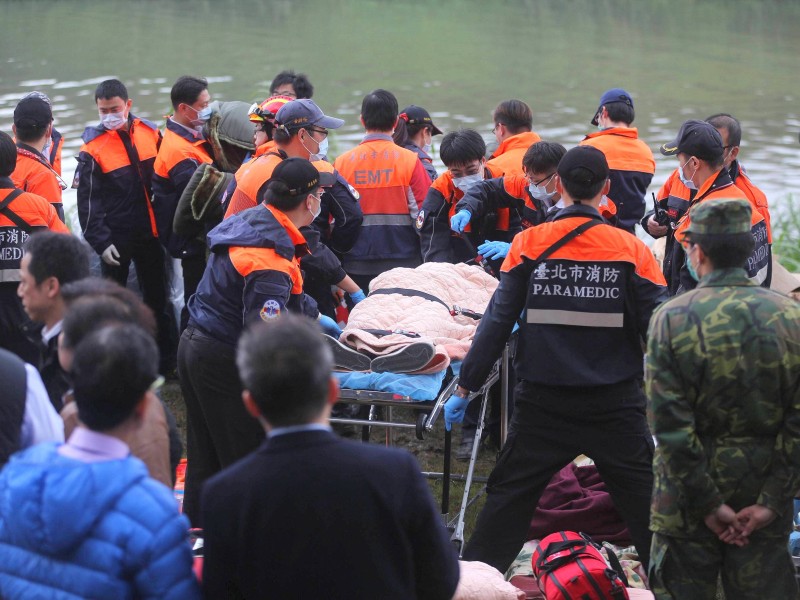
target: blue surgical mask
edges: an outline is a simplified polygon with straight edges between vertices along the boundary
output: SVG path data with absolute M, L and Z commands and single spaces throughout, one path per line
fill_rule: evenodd
M 685 256 L 685 263 L 688 271 L 690 275 L 695 281 L 699 281 L 699 277 L 692 263 L 690 258 L 689 251 L 686 246 L 684 246 Z
M 483 173 L 482 171 L 476 174 L 459 177 L 454 177 L 452 180 L 454 186 L 462 191 L 462 192 L 467 193 L 470 188 L 483 181 Z
M 123 110 L 122 112 L 109 113 L 105 114 L 100 114 L 100 119 L 104 128 L 111 131 L 121 129 L 126 124 L 127 120 Z
M 208 106 L 198 111 L 198 110 L 193 107 L 189 105 L 190 108 L 195 111 L 197 115 L 196 119 L 191 120 L 191 125 L 196 128 L 202 128 L 203 124 L 209 120 L 212 113 L 212 110 L 210 106 Z
M 691 179 L 685 177 L 683 169 L 688 163 L 690 159 L 683 165 L 679 165 L 678 170 L 678 174 L 681 181 L 688 189 L 693 190 L 697 190 L 697 187 Z
M 429 143 L 424 145 L 422 149 L 427 155 L 431 156 L 432 150 L 432 144 Z
M 319 143 L 319 147 L 317 152 L 310 155 L 309 160 L 313 162 L 314 161 L 324 160 L 327 155 L 328 151 L 328 139 L 327 137 L 320 142 Z

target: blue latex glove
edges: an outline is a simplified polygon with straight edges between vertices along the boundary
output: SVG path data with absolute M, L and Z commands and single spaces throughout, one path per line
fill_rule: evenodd
M 451 218 L 450 222 L 452 230 L 458 233 L 462 233 L 471 220 L 471 212 L 465 209 L 462 209 Z
M 318 319 L 319 323 L 322 328 L 324 333 L 334 338 L 338 339 L 342 333 L 342 330 L 339 326 L 336 321 L 329 317 L 320 313 Z
M 510 243 L 499 241 L 484 241 L 486 242 L 478 246 L 477 251 L 485 258 L 498 260 L 506 257 L 510 247 Z
M 444 404 L 444 410 L 445 426 L 447 431 L 450 431 L 453 423 L 462 423 L 466 408 L 469 402 L 469 398 L 462 398 L 454 393 Z
M 366 296 L 362 289 L 361 291 L 360 288 L 357 292 L 349 293 L 350 299 L 352 300 L 353 304 L 357 304 L 366 298 Z

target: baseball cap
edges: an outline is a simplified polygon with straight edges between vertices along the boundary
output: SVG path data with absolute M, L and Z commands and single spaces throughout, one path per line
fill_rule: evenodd
M 13 121 L 16 126 L 31 127 L 43 127 L 49 124 L 53 119 L 51 105 L 48 97 L 40 92 L 32 92 L 23 97 L 14 109 Z
M 611 88 L 602 94 L 598 107 L 591 121 L 591 124 L 597 126 L 598 122 L 597 116 L 603 106 L 610 104 L 610 103 L 621 102 L 633 107 L 633 101 L 630 95 L 623 88 Z
M 280 109 L 276 115 L 275 121 L 276 125 L 289 129 L 298 129 L 310 126 L 315 125 L 329 129 L 337 129 L 343 125 L 344 121 L 340 119 L 326 116 L 318 106 L 310 99 L 297 99 L 286 103 Z
M 751 229 L 751 219 L 752 209 L 750 204 L 747 200 L 739 199 L 713 199 L 699 202 L 691 209 L 689 217 L 690 221 L 688 226 L 683 232 L 683 240 L 691 239 L 691 235 L 716 235 L 749 234 Z
M 273 171 L 270 181 L 281 181 L 288 187 L 290 196 L 298 196 L 307 194 L 316 187 L 321 186 L 325 187 L 333 184 L 335 177 L 332 173 L 320 173 L 312 163 L 302 158 L 293 157 L 281 161 Z
M 566 152 L 558 164 L 557 173 L 561 179 L 573 183 L 587 185 L 592 185 L 606 180 L 610 174 L 606 158 L 602 151 L 590 146 L 577 146 Z
M 722 157 L 724 150 L 721 136 L 714 126 L 704 121 L 694 120 L 688 120 L 682 124 L 675 140 L 661 146 L 660 150 L 662 155 L 669 156 L 681 153 L 697 157 L 702 160 L 717 160 Z
M 278 111 L 283 105 L 294 100 L 291 96 L 277 95 L 268 98 L 259 104 L 255 103 L 251 106 L 248 113 L 248 117 L 251 122 L 260 123 L 268 121 L 273 122 Z
M 410 125 L 429 125 L 432 129 L 432 135 L 441 135 L 442 131 L 435 126 L 429 113 L 423 108 L 415 105 L 411 105 L 402 110 L 398 117 Z

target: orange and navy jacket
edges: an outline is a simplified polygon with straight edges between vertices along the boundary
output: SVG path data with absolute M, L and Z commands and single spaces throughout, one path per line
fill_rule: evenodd
M 521 230 L 519 210 L 509 208 L 510 204 L 503 206 L 498 204 L 492 212 L 496 214 L 493 226 L 482 221 L 486 214 L 473 215 L 475 228 L 469 223 L 461 237 L 450 229 L 450 218 L 456 214 L 464 196 L 464 192 L 454 186 L 451 172 L 447 170 L 432 183 L 416 221 L 416 226 L 420 233 L 420 239 L 423 262 L 463 262 L 475 258 L 474 249 L 487 240 L 510 242 L 514 235 Z M 491 167 L 487 164 L 484 170 L 484 183 L 502 175 L 496 166 Z M 459 238 L 468 237 L 469 245 Z
M 0 283 L 12 283 L 17 284 L 20 280 L 19 268 L 23 253 L 22 248 L 23 244 L 30 234 L 36 230 L 49 229 L 55 232 L 69 234 L 67 227 L 59 218 L 54 208 L 46 199 L 31 193 L 24 192 L 9 203 L 7 209 L 17 215 L 28 227 L 22 227 L 6 216 L 5 211 L 0 211 Z M 7 177 L 0 177 L 0 204 L 14 191 L 15 187 L 11 179 Z
M 508 137 L 504 140 L 493 153 L 491 159 L 486 163 L 491 167 L 496 168 L 505 174 L 523 174 L 522 165 L 523 156 L 530 146 L 537 142 L 541 141 L 540 136 L 534 132 L 525 132 Z
M 274 170 L 286 157 L 285 153 L 273 150 L 264 152 L 251 160 L 241 165 L 234 175 L 236 186 L 231 195 L 231 199 L 226 210 L 224 218 L 226 219 L 233 215 L 258 205 L 257 195 L 260 189 L 271 177 Z M 263 144 L 260 149 L 268 144 Z
M 266 321 L 279 317 L 282 312 L 289 311 L 315 318 L 319 315 L 315 301 L 303 293 L 303 278 L 298 260 L 308 252 L 305 239 L 285 214 L 273 207 L 263 203 L 226 219 L 209 233 L 208 242 L 211 252 L 204 274 L 195 293 L 189 300 L 189 324 L 222 343 L 234 346 L 243 330 L 250 322 L 260 318 Z
M 347 271 L 362 274 L 375 274 L 397 266 L 413 267 L 420 264 L 420 244 L 415 222 L 431 182 L 421 162 L 416 154 L 395 144 L 390 135 L 382 134 L 367 134 L 361 144 L 337 158 L 334 164 L 335 168 L 358 193 L 363 216 L 363 223 L 356 243 L 343 259 Z
M 130 115 L 127 130 L 107 130 L 102 124 L 86 128 L 82 136 L 83 144 L 80 150 L 73 188 L 77 187 L 78 214 L 84 237 L 99 255 L 111 244 L 126 244 L 133 240 L 159 237 L 151 197 L 151 188 L 154 166 L 162 136 L 155 123 Z M 138 156 L 138 167 L 132 163 L 126 147 L 130 143 Z
M 592 206 L 572 205 L 561 210 L 554 220 L 523 231 L 514 238 L 501 269 L 500 282 L 480 322 L 471 348 L 462 364 L 459 383 L 469 390 L 478 390 L 507 342 L 515 322 L 520 321 L 519 339 L 515 359 L 516 377 L 536 384 L 551 386 L 604 386 L 643 378 L 643 343 L 650 317 L 656 306 L 667 298 L 665 281 L 651 252 L 641 240 L 606 223 Z M 539 256 L 575 228 L 592 219 L 601 222 L 564 245 L 543 261 L 537 262 Z
M 749 278 L 763 287 L 769 287 L 771 280 L 771 250 L 768 240 L 766 221 L 757 210 L 753 209 L 751 215 L 751 233 L 755 243 L 753 253 L 748 259 L 745 269 Z M 697 283 L 691 276 L 685 263 L 685 250 L 679 241 L 690 222 L 690 211 L 687 211 L 679 221 L 674 231 L 674 240 L 671 250 L 671 259 L 668 264 L 665 258 L 665 270 L 669 265 L 670 271 L 665 273 L 671 295 L 696 288 Z M 732 181 L 728 171 L 723 168 L 714 176 L 708 178 L 696 192 L 690 206 L 709 199 L 749 199 Z
M 46 157 L 34 148 L 17 140 L 17 161 L 15 169 L 11 174 L 11 178 L 17 188 L 44 198 L 53 205 L 63 222 L 64 214 L 62 203 L 62 189 L 60 179 Z
M 733 182 L 745 195 L 750 202 L 754 210 L 758 211 L 764 219 L 766 223 L 769 244 L 772 244 L 772 238 L 771 219 L 766 195 L 752 183 L 743 166 L 735 159 L 729 168 L 729 173 Z
M 644 215 L 646 207 L 645 195 L 655 173 L 655 161 L 651 150 L 638 136 L 637 128 L 625 127 L 614 127 L 590 133 L 579 144 L 594 147 L 602 151 L 606 157 L 609 168 L 610 190 L 607 197 L 617 206 L 617 216 L 615 225 L 632 233 L 636 224 Z
M 157 224 L 159 238 L 162 244 L 174 258 L 185 258 L 202 255 L 206 249 L 197 239 L 184 237 L 174 233 L 173 228 L 174 216 L 180 196 L 197 168 L 200 164 L 213 162 L 211 147 L 201 134 L 186 128 L 169 118 L 166 122 L 166 127 L 162 143 L 155 161 L 152 186 L 153 196 L 153 207 Z

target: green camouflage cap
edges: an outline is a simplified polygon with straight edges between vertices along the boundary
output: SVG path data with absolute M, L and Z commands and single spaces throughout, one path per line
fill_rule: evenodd
M 715 199 L 700 202 L 690 210 L 690 225 L 683 231 L 684 235 L 694 234 L 699 235 L 713 235 L 749 233 L 751 228 L 751 214 L 752 210 L 749 202 L 741 199 Z

